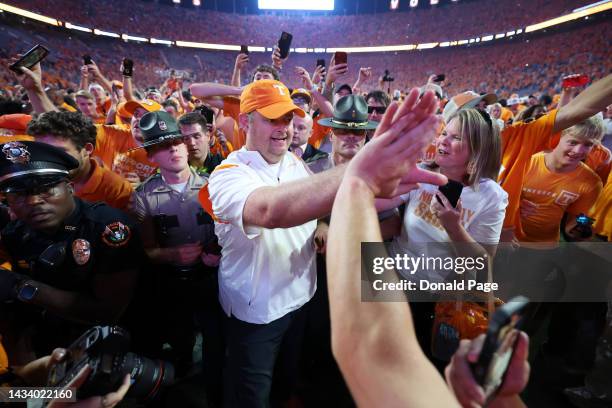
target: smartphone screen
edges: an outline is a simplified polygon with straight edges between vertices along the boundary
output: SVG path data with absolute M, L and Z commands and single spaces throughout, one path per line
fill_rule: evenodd
M 484 344 L 477 363 L 472 366 L 472 371 L 476 380 L 484 389 L 487 401 L 492 397 L 502 384 L 507 370 L 513 355 L 520 329 L 527 306 L 529 302 L 525 297 L 519 296 L 511 300 L 496 311 L 491 318 Z
M 347 64 L 347 54 L 348 53 L 339 51 L 334 54 L 334 62 L 336 65 L 341 64 Z
M 83 58 L 84 65 L 87 65 L 92 64 L 92 60 L 91 56 L 87 55 L 84 55 Z
M 278 46 L 280 50 L 280 56 L 282 59 L 287 58 L 290 48 L 292 40 L 292 34 L 286 32 L 282 32 L 281 36 L 278 42 Z
M 316 67 L 323 66 L 321 67 L 325 67 L 325 60 L 323 59 L 317 59 Z
M 25 54 L 17 61 L 8 67 L 13 71 L 19 74 L 22 74 L 20 67 L 25 67 L 29 69 L 31 68 L 47 56 L 49 52 L 48 49 L 41 45 L 36 45 Z

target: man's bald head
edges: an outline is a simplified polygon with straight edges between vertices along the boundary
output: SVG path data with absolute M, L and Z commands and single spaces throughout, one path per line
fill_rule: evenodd
M 307 113 L 304 118 L 299 117 L 298 115 L 294 115 L 293 122 L 293 138 L 291 144 L 292 148 L 298 147 L 304 145 L 308 140 L 312 132 L 313 125 L 313 121 L 312 117 Z

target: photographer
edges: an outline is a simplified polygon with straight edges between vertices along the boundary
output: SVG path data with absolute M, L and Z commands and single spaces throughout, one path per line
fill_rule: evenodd
M 1 343 L 0 344 L 0 386 L 12 385 L 41 387 L 46 385 L 48 376 L 52 367 L 62 362 L 66 357 L 66 349 L 56 348 L 51 354 L 28 363 L 22 366 L 9 366 L 9 362 L 7 358 Z M 125 397 L 131 385 L 129 373 L 124 378 L 120 387 L 114 392 L 101 396 L 95 396 L 75 402 L 70 402 L 52 401 L 46 408 L 113 408 Z M 74 378 L 65 388 L 69 388 L 78 389 L 87 379 L 91 371 L 90 367 L 85 365 Z M 36 400 L 32 403 L 36 404 Z

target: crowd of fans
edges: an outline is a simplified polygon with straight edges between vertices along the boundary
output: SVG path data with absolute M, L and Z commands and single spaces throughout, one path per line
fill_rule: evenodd
M 574 9 L 584 5 L 584 1 L 577 0 L 521 2 L 499 2 L 492 8 L 485 0 L 468 2 L 461 5 L 461 12 L 455 12 L 454 7 L 423 9 L 398 13 L 385 13 L 373 15 L 329 16 L 314 17 L 310 16 L 241 15 L 160 5 L 159 7 L 140 1 L 130 2 L 130 14 L 125 12 L 124 3 L 118 0 L 95 3 L 78 3 L 68 0 L 51 0 L 43 2 L 32 0 L 11 0 L 10 4 L 76 24 L 120 33 L 165 39 L 225 44 L 244 44 L 271 47 L 278 39 L 276 32 L 270 32 L 269 28 L 274 26 L 278 33 L 285 31 L 294 34 L 293 47 L 304 47 L 373 46 L 420 43 L 467 39 L 488 34 L 495 34 L 520 28 L 568 13 Z
M 0 228 L 0 384 L 42 386 L 64 375 L 54 367 L 65 359 L 88 357 L 92 366 L 64 365 L 65 370 L 81 370 L 69 385 L 81 386 L 82 406 L 114 407 L 127 394 L 148 406 L 279 406 L 422 405 L 436 401 L 440 405 L 524 407 L 522 399 L 534 406 L 603 406 L 612 403 L 609 380 L 612 309 L 608 260 L 612 231 L 612 114 L 612 62 L 608 55 L 612 28 L 605 20 L 558 32 L 472 46 L 397 53 L 348 54 L 347 65 L 327 55 L 271 52 L 243 54 L 131 43 L 24 22 L 2 14 L 0 62 Z M 556 16 L 581 5 L 579 1 L 536 1 L 531 4 L 468 2 L 451 18 L 436 9 L 368 16 L 294 17 L 235 15 L 134 2 L 127 13 L 124 2 L 19 1 L 13 4 L 78 24 L 138 35 L 224 43 L 274 44 L 277 30 L 293 32 L 295 46 L 339 46 L 340 37 L 353 45 L 393 44 L 397 38 L 432 40 L 485 33 L 503 23 L 508 29 Z M 381 302 L 360 272 L 362 243 L 385 240 L 391 256 L 491 259 L 483 275 L 470 270 L 459 278 L 509 283 L 492 295 L 478 291 L 476 300 L 446 298 L 437 291 L 422 291 L 423 299 L 408 290 L 392 292 L 401 302 Z M 469 363 L 476 363 L 493 309 L 511 298 L 510 294 L 529 294 L 535 301 L 523 328 L 529 336 L 511 331 L 514 351 L 504 381 L 496 395 L 474 378 Z M 102 328 L 74 356 L 55 348 L 69 346 L 82 332 L 96 325 L 120 325 L 133 334 L 128 348 L 122 333 Z M 41 64 L 10 70 L 18 55 L 39 42 L 51 51 Z M 558 286 L 573 289 L 571 281 L 584 284 L 588 303 L 559 304 Z M 440 269 L 424 271 L 432 282 L 447 283 L 456 275 Z M 414 274 L 385 266 L 392 274 L 390 284 L 415 280 Z M 105 351 L 119 357 L 92 364 Z M 130 364 L 148 366 L 148 370 L 125 369 Z M 120 354 L 130 350 L 151 360 Z M 326 67 L 314 66 L 318 57 L 325 57 Z M 106 369 L 125 376 L 104 375 Z

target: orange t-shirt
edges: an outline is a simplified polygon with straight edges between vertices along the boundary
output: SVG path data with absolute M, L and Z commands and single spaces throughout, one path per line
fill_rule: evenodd
M 507 108 L 503 107 L 502 106 L 502 111 L 500 117 L 500 118 L 504 123 L 508 123 L 508 120 L 515 118 L 511 110 Z
M 103 103 L 102 105 L 97 105 L 96 108 L 97 113 L 102 116 L 105 118 L 111 107 L 112 103 L 110 98 L 107 98 Z
M 9 365 L 8 357 L 1 343 L 0 344 L 0 375 L 4 374 L 8 371 Z M 1 336 L 0 339 L 1 341 Z
M 93 154 L 101 159 L 104 166 L 123 177 L 130 173 L 136 173 L 142 182 L 157 170 L 157 165 L 149 161 L 145 150 L 142 148 L 130 151 L 129 150 L 138 146 L 129 129 L 127 130 L 120 126 L 112 125 L 96 125 L 97 131 L 96 147 Z
M 532 156 L 536 153 L 550 147 L 553 128 L 557 112 L 553 110 L 547 114 L 534 121 L 528 123 L 520 122 L 504 127 L 501 133 L 502 147 L 502 164 L 498 180 L 508 195 L 509 200 L 504 221 L 504 228 L 513 228 L 520 231 L 520 218 L 519 211 L 520 197 L 523 185 L 525 171 L 529 165 Z
M 598 234 L 607 238 L 608 242 L 612 242 L 612 177 L 610 177 L 598 199 L 590 211 L 589 216 L 595 219 L 593 226 L 593 231 Z
M 125 179 L 110 170 L 99 165 L 95 159 L 90 159 L 93 170 L 91 175 L 87 182 L 79 188 L 77 186 L 75 195 L 80 198 L 86 201 L 93 202 L 102 201 L 112 207 L 122 210 L 126 210 L 133 191 L 132 185 Z
M 233 133 L 231 143 L 234 149 L 239 149 L 246 144 L 246 132 L 242 129 L 239 128 L 238 123 L 240 111 L 240 99 L 236 97 L 228 97 L 223 97 L 223 111 L 225 116 L 231 117 L 234 121 Z
M 316 148 L 319 148 L 327 135 L 331 131 L 331 127 L 324 126 L 318 123 L 319 120 L 328 117 L 328 116 L 321 114 L 313 120 L 313 126 L 311 134 L 308 140 L 308 144 L 310 144 Z
M 541 152 L 532 156 L 525 172 L 524 182 L 520 198 L 528 200 L 538 205 L 537 213 L 527 217 L 521 217 L 522 231 L 516 231 L 517 239 L 522 242 L 554 243 L 555 247 L 559 239 L 560 223 L 565 212 L 574 217 L 582 213 L 587 214 L 597 199 L 602 189 L 602 184 L 598 176 L 582 162 L 574 171 L 566 173 L 558 173 L 550 171 L 545 164 L 545 153 Z
M 604 146 L 600 144 L 596 144 L 591 151 L 585 160 L 585 164 L 591 168 L 601 179 L 604 184 L 607 181 L 612 167 L 612 154 L 609 149 Z

